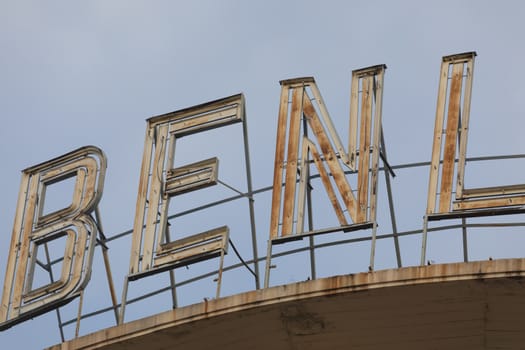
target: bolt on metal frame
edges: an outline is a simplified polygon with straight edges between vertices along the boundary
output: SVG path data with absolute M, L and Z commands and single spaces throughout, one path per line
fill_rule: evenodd
M 476 52 L 463 53 L 442 57 L 438 94 L 429 182 L 427 209 L 424 217 L 421 256 L 421 265 L 424 265 L 426 258 L 427 234 L 429 221 L 460 218 L 462 222 L 464 261 L 468 261 L 467 236 L 467 217 L 515 214 L 525 212 L 525 184 L 481 188 L 467 189 L 464 181 L 471 101 L 474 67 Z M 456 175 L 455 192 L 454 189 L 454 175 Z

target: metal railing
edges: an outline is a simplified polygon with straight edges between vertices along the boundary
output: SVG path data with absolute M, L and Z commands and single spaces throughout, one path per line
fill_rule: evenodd
M 372 236 L 360 236 L 351 238 L 331 240 L 319 243 L 312 242 L 303 247 L 289 249 L 272 254 L 271 258 L 278 258 L 304 252 L 313 252 L 319 249 L 342 245 L 372 241 Z M 256 196 L 272 190 L 272 186 L 267 186 L 245 193 L 239 192 L 235 195 L 212 202 L 170 215 L 169 219 L 177 218 L 243 198 L 251 198 L 255 200 Z M 134 304 L 148 298 L 164 293 L 171 292 L 175 288 L 190 285 L 195 282 L 214 277 L 219 273 L 218 268 L 170 285 L 161 287 L 145 294 L 127 300 L 127 304 Z M 504 222 L 493 222 L 471 223 L 464 220 L 457 224 L 440 225 L 428 228 L 427 232 L 462 229 L 464 233 L 468 229 L 495 227 L 525 227 L 525 222 L 512 221 Z M 231 238 L 230 243 L 239 262 L 223 266 L 222 273 L 239 269 L 244 269 L 259 281 L 261 277 L 249 266 L 255 266 L 266 260 L 266 256 L 260 256 L 256 259 L 245 260 L 239 252 Z M 392 232 L 378 234 L 374 239 L 378 240 L 392 239 L 396 240 L 401 237 L 420 235 L 424 231 L 420 222 L 419 227 L 411 230 L 397 231 L 396 218 L 393 209 L 393 202 L 389 203 L 391 209 L 389 213 L 392 220 Z M 384 158 L 384 163 L 388 166 L 380 168 L 383 173 L 387 171 L 394 175 L 394 171 L 428 167 L 431 162 L 421 162 L 396 165 L 389 166 Z M 488 156 L 467 158 L 467 162 L 477 162 L 521 159 L 525 158 L 525 154 L 518 154 L 514 155 Z M 134 230 L 130 229 L 107 237 L 104 242 L 99 241 L 97 245 L 109 248 L 115 242 L 132 234 Z M 80 315 L 79 319 L 83 320 L 110 312 L 117 313 L 121 303 L 114 306 L 105 307 Z M 58 324 L 64 342 L 63 327 L 77 323 L 77 317 L 62 321 L 59 312 L 57 312 Z M 57 259 L 41 266 L 50 271 L 53 265 L 60 263 L 63 259 Z M 469 261 L 467 251 L 466 234 L 463 238 L 464 250 L 463 261 Z M 403 266 L 400 256 L 400 252 L 396 251 L 396 260 L 398 269 Z M 387 185 L 388 196 L 392 201 L 391 187 Z M 311 175 L 310 180 L 318 179 L 320 175 Z M 423 215 L 425 209 L 421 207 L 421 213 L 414 213 Z M 346 175 L 354 173 L 347 170 Z M 395 246 L 398 251 L 399 245 Z

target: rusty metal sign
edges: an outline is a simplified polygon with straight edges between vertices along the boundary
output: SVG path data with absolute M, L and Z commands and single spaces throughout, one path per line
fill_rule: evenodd
M 292 79 L 281 81 L 281 92 L 277 131 L 270 225 L 270 237 L 266 265 L 265 287 L 269 284 L 272 245 L 300 238 L 307 235 L 372 228 L 375 236 L 377 193 L 377 182 L 381 137 L 382 99 L 385 64 L 352 71 L 349 138 L 348 153 L 344 148 L 315 81 L 312 77 Z M 338 226 L 313 230 L 304 228 L 307 189 L 311 162 L 315 165 L 338 221 Z M 345 174 L 344 166 L 357 172 L 357 197 L 353 192 Z M 312 131 L 313 137 L 308 136 L 308 130 Z
M 90 278 L 92 260 L 97 234 L 97 223 L 90 215 L 95 209 L 102 195 L 106 165 L 106 158 L 101 150 L 93 146 L 86 146 L 57 158 L 23 170 L 18 202 L 7 266 L 0 312 L 0 327 L 6 328 L 69 302 L 82 292 Z M 57 240 L 65 240 L 60 277 L 56 281 L 38 286 L 34 286 L 35 271 L 42 262 L 38 259 L 40 251 L 47 251 L 48 244 Z M 75 181 L 72 201 L 70 205 L 50 213 L 44 213 L 44 205 L 46 197 L 46 190 L 49 186 L 73 177 Z
M 174 112 L 154 117 L 148 120 L 136 208 L 129 273 L 126 279 L 123 294 L 120 321 L 124 319 L 128 282 L 150 275 L 169 270 L 174 281 L 172 269 L 216 257 L 220 257 L 216 296 L 220 296 L 220 290 L 224 257 L 228 253 L 229 237 L 229 226 L 223 226 L 176 240 L 171 240 L 168 222 L 168 211 L 170 200 L 179 195 L 216 185 L 218 181 L 219 161 L 216 157 L 174 168 L 175 146 L 178 139 L 212 129 L 245 122 L 245 104 L 243 94 L 232 96 Z M 175 286 L 172 290 L 174 303 L 176 305 Z

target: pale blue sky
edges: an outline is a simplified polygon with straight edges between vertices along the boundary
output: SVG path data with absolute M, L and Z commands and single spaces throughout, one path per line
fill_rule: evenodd
M 276 120 L 280 89 L 279 79 L 314 75 L 342 137 L 346 139 L 350 74 L 353 69 L 383 63 L 388 66 L 385 78 L 383 121 L 390 162 L 394 164 L 430 160 L 439 67 L 442 55 L 477 50 L 469 141 L 469 156 L 525 152 L 523 109 L 525 95 L 523 61 L 525 54 L 523 43 L 525 5 L 520 1 L 213 1 L 36 1 L 0 0 L 0 157 L 2 161 L 0 216 L 0 281 L 3 279 L 20 178 L 20 170 L 85 145 L 97 145 L 107 153 L 109 163 L 101 209 L 106 234 L 110 236 L 132 227 L 146 118 L 240 92 L 246 96 L 254 188 L 269 186 L 272 180 Z M 401 170 L 394 182 L 400 230 L 420 228 L 426 200 L 427 170 L 414 174 Z M 60 342 L 54 316 L 52 312 L 0 333 L 1 348 L 39 349 Z M 525 166 L 518 160 L 504 168 L 505 175 L 487 163 L 479 173 L 467 173 L 467 181 L 480 186 L 519 182 Z M 110 250 L 119 299 L 129 256 L 130 238 L 117 242 L 121 247 Z M 269 215 L 268 195 L 256 202 L 260 255 L 264 255 Z M 458 234 L 453 241 L 443 241 L 429 254 L 436 259 L 460 259 Z M 404 264 L 415 265 L 419 258 L 419 236 L 402 244 Z M 96 267 L 88 289 L 96 289 L 107 298 L 104 271 Z M 486 239 L 480 244 L 479 258 L 501 254 L 495 247 L 503 241 Z M 391 244 L 378 250 L 377 268 L 393 267 Z M 355 272 L 368 263 L 368 246 L 364 246 L 363 261 L 356 261 Z M 199 147 L 213 149 L 216 139 L 203 140 Z M 225 146 L 240 147 L 239 141 L 228 139 Z M 280 278 L 284 282 L 296 275 L 289 273 Z

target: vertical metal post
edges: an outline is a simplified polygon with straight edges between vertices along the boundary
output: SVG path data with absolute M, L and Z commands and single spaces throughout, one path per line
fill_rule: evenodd
M 101 246 L 102 250 L 104 264 L 106 272 L 106 277 L 107 277 L 110 294 L 113 306 L 114 313 L 115 319 L 116 324 L 118 324 L 119 317 L 118 316 L 118 304 L 112 276 L 110 264 L 106 246 L 105 247 L 106 238 L 103 232 L 103 228 L 102 224 L 101 217 L 98 204 L 95 209 L 95 215 L 100 238 L 104 245 Z
M 243 136 L 244 144 L 245 162 L 247 182 L 248 198 L 250 217 L 251 230 L 252 242 L 252 246 L 254 266 L 255 278 L 255 283 L 256 289 L 260 289 L 260 287 L 258 257 L 257 241 L 256 232 L 255 218 L 254 203 L 250 159 L 248 141 L 248 137 L 247 122 L 245 114 L 242 122 L 243 128 Z M 245 110 L 245 106 L 243 106 L 244 112 Z M 244 105 L 244 99 L 243 102 Z
M 312 202 L 310 178 L 310 172 L 308 152 L 306 154 L 302 154 L 303 160 L 307 166 L 304 168 L 306 172 L 307 205 L 308 225 L 308 230 L 313 232 L 313 219 Z M 310 235 L 309 240 L 310 263 L 311 271 L 311 276 L 312 280 L 316 280 L 316 274 L 315 251 L 315 246 L 314 237 Z M 303 133 L 304 137 L 308 138 L 308 133 L 307 122 L 303 115 Z
M 467 235 L 466 218 L 463 217 L 462 220 L 462 228 L 463 248 L 464 262 L 468 262 L 468 252 L 467 239 Z
M 44 245 L 46 260 L 48 272 L 51 282 L 54 282 L 54 278 L 51 265 L 51 261 L 49 253 L 49 251 L 47 243 L 44 244 Z M 59 328 L 60 335 L 61 337 L 61 341 L 64 342 L 65 338 L 62 324 L 61 315 L 58 307 L 54 310 L 56 311 L 57 320 Z
M 57 318 L 57 321 L 59 325 L 59 330 L 61 338 L 61 341 L 64 342 L 65 340 L 61 318 L 61 315 L 59 309 L 57 309 L 59 308 L 55 309 Z
M 123 324 L 124 322 L 125 312 L 127 295 L 128 291 L 128 287 L 129 281 L 128 276 L 126 275 L 123 286 L 123 292 L 121 302 L 120 313 L 119 320 L 119 324 Z
M 217 300 L 220 296 L 220 293 L 222 281 L 223 268 L 224 262 L 224 249 L 221 249 L 220 263 L 218 273 L 217 283 L 216 294 L 216 298 Z
M 110 264 L 109 259 L 106 248 L 102 247 L 103 258 L 106 271 L 106 274 L 112 301 L 115 319 L 116 324 L 118 324 L 118 304 L 113 283 L 112 274 L 110 268 Z
M 79 334 L 80 324 L 82 310 L 84 294 L 84 290 L 81 290 L 80 292 L 80 296 L 78 309 L 77 316 L 75 332 L 75 338 L 78 338 Z
M 178 304 L 176 291 L 175 286 L 176 285 L 175 280 L 174 270 L 173 269 L 169 271 L 170 283 L 171 292 L 172 296 L 172 308 L 175 309 L 177 308 Z
M 312 280 L 316 279 L 316 268 L 315 251 L 315 247 L 314 236 L 309 237 L 310 254 L 311 276 Z M 311 201 L 311 190 L 309 178 L 309 174 L 308 173 L 307 193 L 308 211 L 308 215 L 309 231 L 313 231 L 313 215 Z
M 422 239 L 422 243 L 421 256 L 420 265 L 423 266 L 425 265 L 426 255 L 427 240 L 428 220 L 428 215 L 425 215 L 424 218 L 423 228 Z
M 178 304 L 177 296 L 176 291 L 176 287 L 174 271 L 175 270 L 171 269 L 169 271 L 170 282 L 170 286 L 172 297 L 172 307 L 173 309 L 177 308 Z M 167 242 L 171 242 L 171 240 L 169 228 L 169 222 L 166 226 L 165 235 Z
M 394 243 L 398 268 L 402 267 L 402 262 L 401 258 L 397 227 L 396 218 L 394 208 L 393 198 L 391 184 L 390 174 L 388 169 L 384 169 L 385 180 L 386 184 L 390 215 L 393 235 L 394 237 Z M 385 161 L 388 161 L 383 132 L 382 125 L 381 127 L 381 149 Z M 386 165 L 384 163 L 384 168 Z
M 372 271 L 374 270 L 375 254 L 376 241 L 377 231 L 377 221 L 374 217 L 373 223 L 372 234 L 371 248 L 370 261 L 369 270 Z
M 271 262 L 272 248 L 272 242 L 271 237 L 268 241 L 267 254 L 266 258 L 265 277 L 264 284 L 264 288 L 268 288 L 269 287 L 270 271 L 271 267 L 270 266 Z

